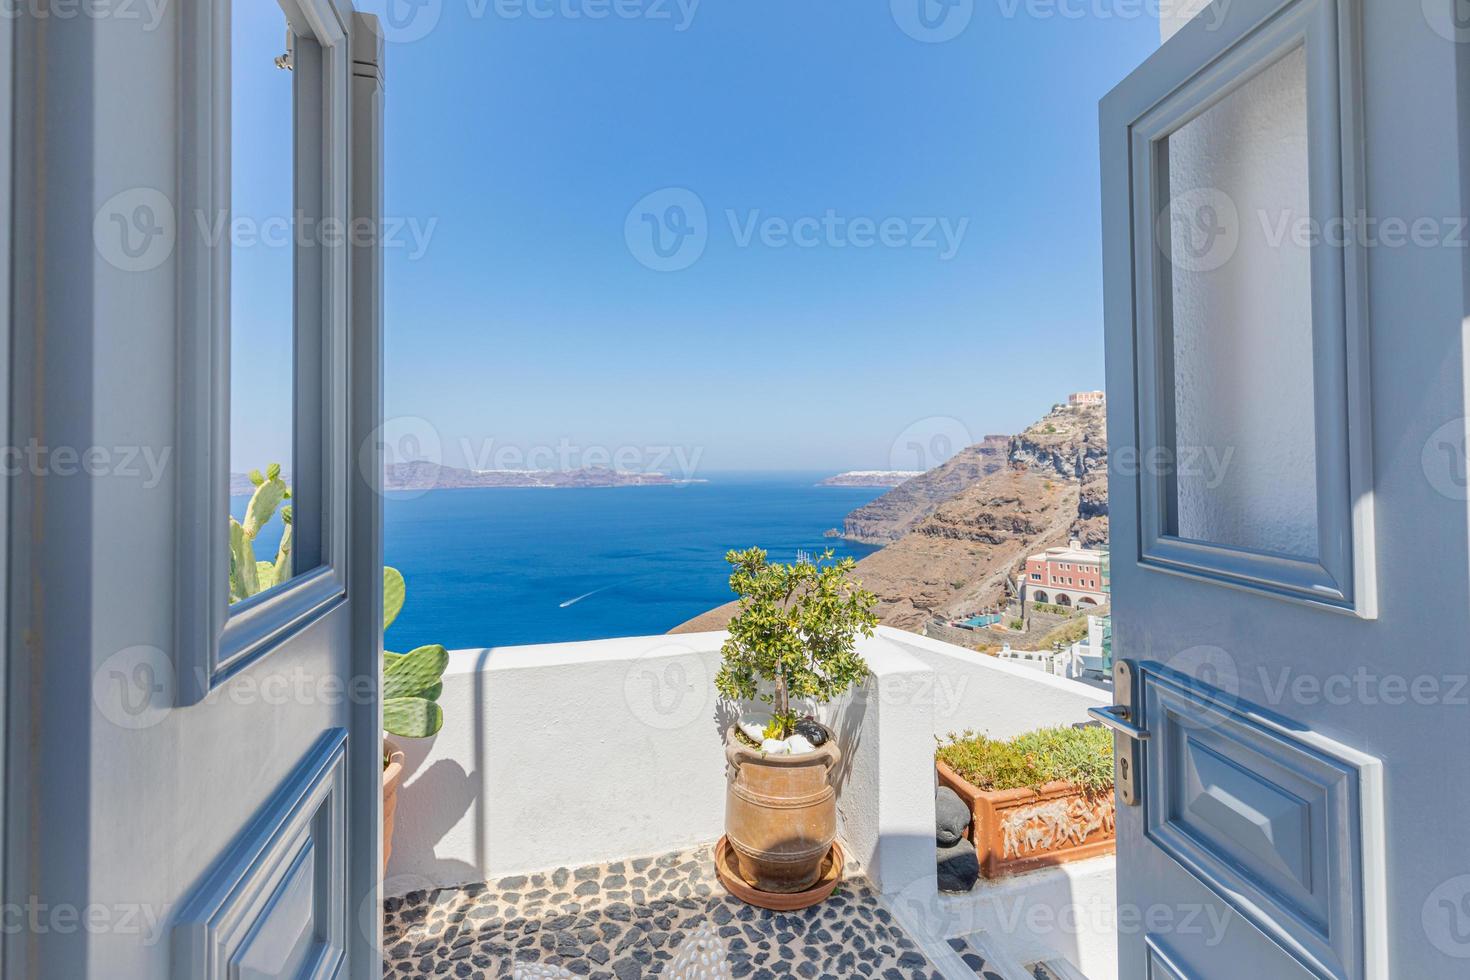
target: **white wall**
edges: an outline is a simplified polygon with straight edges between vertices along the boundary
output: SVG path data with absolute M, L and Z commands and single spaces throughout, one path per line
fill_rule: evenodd
M 666 852 L 713 841 L 723 833 L 725 781 L 723 733 L 734 717 L 714 692 L 722 632 L 454 652 L 444 683 L 445 728 L 435 739 L 405 742 L 408 770 L 400 801 L 387 892 L 399 893 L 430 884 L 455 884 L 528 871 Z M 861 646 L 873 672 L 870 688 L 829 707 L 823 717 L 837 732 L 846 757 L 839 772 L 840 820 L 851 858 L 877 876 L 901 873 L 905 845 L 892 832 L 933 828 L 932 735 L 927 706 L 910 703 L 902 692 L 921 690 L 928 667 L 880 636 Z M 908 863 L 925 863 L 918 856 L 909 843 Z
M 453 652 L 440 701 L 447 717 L 442 732 L 431 740 L 404 740 L 408 768 L 399 806 L 386 894 L 412 890 L 419 878 L 435 884 L 457 884 L 526 871 L 665 852 L 717 839 L 723 824 L 724 786 L 723 726 L 713 685 L 718 663 L 718 635 L 694 634 Z
M 932 679 L 932 730 L 937 737 L 969 729 L 998 738 L 1008 738 L 1039 727 L 1073 724 L 1088 721 L 1087 707 L 1107 703 L 1108 694 L 1094 687 L 1039 671 L 1033 667 L 984 655 L 929 638 L 897 631 L 884 632 L 934 671 Z
M 894 893 L 933 872 L 935 820 L 931 691 L 933 670 L 899 643 L 885 630 L 860 645 L 872 673 L 867 686 L 829 707 L 824 720 L 832 727 L 846 756 L 837 781 L 840 833 L 852 859 L 861 865 L 881 892 Z
M 400 798 L 387 890 L 390 895 L 429 885 L 457 884 L 521 872 L 661 853 L 712 841 L 723 833 L 725 777 L 722 734 L 731 717 L 713 689 L 723 633 L 703 633 L 455 652 L 444 681 L 445 728 L 435 739 L 405 742 L 408 771 Z M 1085 706 L 1102 702 L 1098 690 L 916 635 L 883 628 L 859 645 L 873 672 L 868 687 L 828 707 L 825 715 L 846 755 L 838 779 L 841 832 L 851 857 L 886 891 L 896 890 L 933 871 L 933 752 L 936 735 L 970 726 L 1001 737 L 1044 725 L 1085 720 Z

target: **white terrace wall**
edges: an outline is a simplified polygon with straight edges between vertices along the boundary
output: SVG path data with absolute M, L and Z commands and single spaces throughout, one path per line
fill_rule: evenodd
M 1075 681 L 1043 673 L 1036 668 L 965 650 L 932 638 L 903 632 L 884 630 L 902 648 L 932 669 L 932 733 L 941 739 L 952 732 L 972 730 L 997 738 L 1008 738 L 1039 727 L 1067 725 L 1088 721 L 1087 707 L 1108 703 L 1108 693 Z
M 722 733 L 733 718 L 714 690 L 722 632 L 454 652 L 444 679 L 445 728 L 433 739 L 405 742 L 408 772 L 400 797 L 385 894 L 393 895 L 424 887 L 459 884 L 536 870 L 653 855 L 713 841 L 723 833 L 725 776 Z M 896 892 L 933 873 L 933 751 L 936 735 L 969 727 L 1001 737 L 1043 725 L 1077 722 L 1103 695 L 1091 688 L 914 634 L 882 628 L 859 646 L 874 673 L 866 687 L 824 711 L 846 754 L 838 779 L 841 833 L 852 860 L 862 866 L 884 892 Z

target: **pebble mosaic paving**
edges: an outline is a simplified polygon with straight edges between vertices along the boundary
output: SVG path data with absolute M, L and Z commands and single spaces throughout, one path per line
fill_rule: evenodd
M 848 878 L 829 900 L 801 912 L 778 913 L 752 908 L 729 896 L 715 878 L 711 846 L 692 851 L 598 866 L 507 877 L 489 883 L 414 893 L 385 902 L 385 979 L 472 978 L 631 980 L 648 977 L 694 980 L 869 977 L 884 980 L 929 980 L 940 976 L 862 878 Z M 999 980 L 972 949 L 959 940 L 950 943 L 979 978 Z

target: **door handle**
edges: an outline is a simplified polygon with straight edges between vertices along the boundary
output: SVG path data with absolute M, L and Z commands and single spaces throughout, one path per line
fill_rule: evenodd
M 1135 662 L 1128 659 L 1115 659 L 1113 665 L 1113 685 L 1115 704 L 1088 708 L 1087 715 L 1122 737 L 1115 740 L 1114 781 L 1119 802 L 1126 806 L 1138 806 L 1141 801 L 1142 783 L 1140 777 L 1140 768 L 1143 762 L 1143 746 L 1151 739 L 1151 732 L 1137 723 L 1139 714 L 1134 706 L 1142 703 L 1141 691 Z
M 1131 710 L 1127 705 L 1103 706 L 1087 708 L 1089 716 L 1118 733 L 1136 741 L 1148 741 L 1152 733 L 1131 723 Z

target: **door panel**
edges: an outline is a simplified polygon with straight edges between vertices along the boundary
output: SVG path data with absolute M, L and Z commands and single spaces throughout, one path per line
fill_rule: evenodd
M 348 525 L 373 522 L 380 500 L 355 448 L 381 415 L 376 378 L 356 383 L 367 362 L 348 359 L 349 343 L 377 346 L 379 309 L 356 318 L 347 276 L 349 243 L 333 236 L 297 246 L 289 308 L 312 325 L 313 355 L 297 350 L 296 421 L 311 421 L 311 437 L 296 437 L 296 455 L 318 478 L 303 494 L 321 501 L 307 534 L 322 542 L 296 577 L 259 600 L 228 604 L 230 255 L 242 217 L 258 227 L 297 216 L 231 213 L 230 3 L 160 4 L 145 17 L 5 18 L 17 38 L 16 95 L 28 134 L 27 153 L 14 155 L 18 235 L 38 245 L 15 255 L 15 441 L 67 447 L 92 465 L 13 479 L 8 564 L 9 642 L 16 656 L 7 709 L 18 742 L 9 748 L 7 800 L 25 800 L 7 831 L 7 900 L 89 916 L 87 928 L 25 930 L 6 934 L 6 975 L 36 977 L 370 976 L 381 969 L 374 932 L 357 929 L 356 910 L 377 907 L 382 742 L 376 684 L 381 658 L 381 539 L 348 539 Z M 281 7 L 280 56 L 287 53 L 285 24 L 321 50 L 301 56 L 293 124 L 315 128 L 314 148 L 283 167 L 318 195 L 293 195 L 324 217 L 378 219 L 378 195 L 351 196 L 349 6 L 337 0 L 294 0 Z M 260 70 L 279 72 L 268 49 Z
M 1119 932 L 1120 977 L 1463 977 L 1470 968 L 1470 860 L 1457 829 L 1437 816 L 1470 807 L 1470 761 L 1446 747 L 1470 743 L 1470 523 L 1463 471 L 1467 402 L 1467 250 L 1463 244 L 1470 55 L 1450 0 L 1240 0 L 1208 6 L 1101 103 L 1114 659 L 1126 667 L 1120 701 L 1119 767 L 1134 759 L 1137 806 L 1119 796 L 1118 916 L 1156 916 Z
M 1140 673 L 1144 689 L 1143 714 L 1152 736 L 1147 753 L 1144 820 L 1147 840 L 1223 898 L 1230 908 L 1328 976 L 1363 976 L 1358 938 L 1365 908 L 1382 908 L 1381 850 L 1364 847 L 1363 829 L 1381 826 L 1381 781 L 1378 761 L 1325 739 L 1302 733 L 1220 689 L 1157 664 L 1143 664 Z
M 346 731 L 329 731 L 312 750 L 300 771 L 275 794 L 181 911 L 174 929 L 175 975 L 203 980 L 245 980 L 249 978 L 329 978 L 339 975 L 346 961 L 349 923 L 345 883 L 347 852 Z

